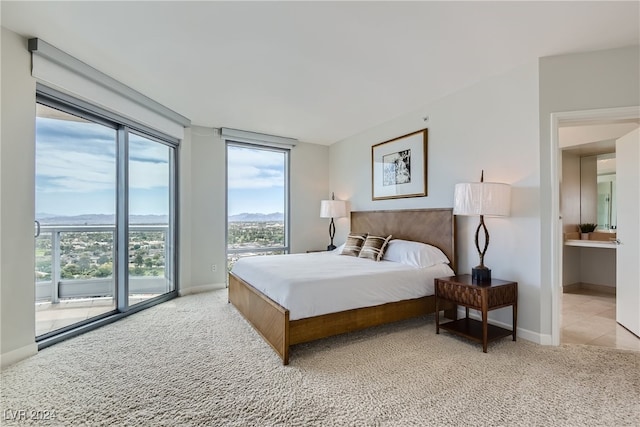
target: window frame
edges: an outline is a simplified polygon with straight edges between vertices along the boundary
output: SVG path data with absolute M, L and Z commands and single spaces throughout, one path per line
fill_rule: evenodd
M 267 142 L 263 145 L 258 142 L 243 142 L 231 139 L 225 139 L 225 209 L 226 213 L 225 218 L 225 250 L 227 262 L 229 258 L 229 254 L 256 253 L 262 254 L 266 252 L 282 252 L 286 254 L 290 253 L 290 169 L 291 148 L 276 146 Z M 229 177 L 229 171 L 228 167 L 229 161 L 229 147 L 234 147 L 247 148 L 265 151 L 270 151 L 284 154 L 285 157 L 284 162 L 284 199 L 284 246 L 274 246 L 262 248 L 238 249 L 229 250 L 229 211 L 228 207 Z

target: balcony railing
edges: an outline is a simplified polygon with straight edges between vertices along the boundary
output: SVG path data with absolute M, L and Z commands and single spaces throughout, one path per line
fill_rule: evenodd
M 116 258 L 114 242 L 116 230 L 115 225 L 42 225 L 38 239 L 50 238 L 51 261 L 49 278 L 45 280 L 38 279 L 38 271 L 36 271 L 36 302 L 49 301 L 53 303 L 59 302 L 61 298 L 79 298 L 114 297 L 116 286 L 113 262 Z M 106 235 L 101 242 L 94 242 L 102 247 L 111 247 L 102 251 L 103 255 L 107 253 L 112 266 L 110 274 L 105 277 L 63 278 L 61 261 L 63 257 L 61 245 L 64 233 L 76 233 L 83 234 L 94 233 Z M 143 276 L 129 273 L 129 294 L 162 294 L 173 290 L 173 282 L 170 278 L 172 272 L 166 262 L 171 259 L 169 252 L 171 245 L 169 241 L 169 225 L 149 225 L 129 225 L 129 234 L 148 232 L 161 232 L 162 247 L 155 252 L 162 252 L 163 265 L 156 266 L 155 270 L 162 270 L 162 276 Z M 71 254 L 67 253 L 64 257 L 78 257 L 72 250 Z M 129 252 L 129 266 L 135 265 Z

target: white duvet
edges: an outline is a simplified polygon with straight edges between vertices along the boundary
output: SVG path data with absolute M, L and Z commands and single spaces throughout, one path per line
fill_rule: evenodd
M 386 261 L 376 262 L 372 260 L 336 254 L 336 252 L 318 252 L 318 253 L 247 257 L 239 259 L 233 266 L 232 273 L 262 292 L 276 302 L 290 311 L 290 320 L 299 319 L 347 310 L 433 295 L 434 291 L 434 278 L 454 275 L 448 264 L 439 264 L 426 268 L 419 268 L 396 262 Z

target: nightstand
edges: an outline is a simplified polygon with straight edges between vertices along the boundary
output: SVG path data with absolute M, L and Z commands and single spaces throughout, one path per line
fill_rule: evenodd
M 487 353 L 487 343 L 497 339 L 511 335 L 516 342 L 517 314 L 517 282 L 507 281 L 493 278 L 490 283 L 482 284 L 477 284 L 472 281 L 471 275 L 460 275 L 435 279 L 436 315 L 436 333 L 439 333 L 440 328 L 483 344 L 483 352 Z M 487 323 L 488 311 L 512 305 L 513 327 L 512 331 Z M 466 314 L 465 318 L 441 324 L 440 323 L 439 309 L 442 299 L 465 307 Z M 481 311 L 482 315 L 482 322 L 469 318 L 469 308 Z

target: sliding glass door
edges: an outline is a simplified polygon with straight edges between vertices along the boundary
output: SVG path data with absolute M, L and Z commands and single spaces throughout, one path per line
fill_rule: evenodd
M 172 143 L 71 105 L 40 95 L 36 107 L 36 178 L 35 253 L 36 338 L 45 339 L 114 314 L 123 313 L 144 301 L 157 300 L 176 291 L 175 274 L 175 166 L 176 146 Z
M 166 262 L 172 259 L 173 244 L 171 220 L 172 204 L 172 174 L 171 149 L 164 144 L 147 137 L 129 132 L 128 139 L 129 203 L 128 251 L 129 263 L 128 270 L 129 276 L 128 297 L 130 306 L 158 295 L 174 290 L 173 270 L 171 262 Z
M 36 136 L 36 248 L 35 289 L 36 299 L 36 336 L 42 335 L 114 310 L 115 300 L 114 248 L 116 199 L 116 129 L 105 124 L 92 121 L 37 103 Z

